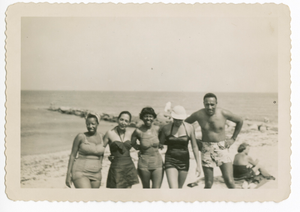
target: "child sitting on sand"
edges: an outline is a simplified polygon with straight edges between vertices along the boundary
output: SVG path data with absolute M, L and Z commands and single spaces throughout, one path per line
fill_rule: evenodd
M 246 143 L 242 143 L 238 148 L 238 154 L 236 154 L 234 159 L 233 166 L 233 171 L 234 177 L 236 180 L 243 179 L 249 179 L 253 178 L 258 175 L 260 175 L 269 180 L 275 180 L 275 178 L 266 171 L 264 167 L 259 164 L 259 160 L 258 159 L 254 161 L 248 154 L 250 150 L 250 145 Z

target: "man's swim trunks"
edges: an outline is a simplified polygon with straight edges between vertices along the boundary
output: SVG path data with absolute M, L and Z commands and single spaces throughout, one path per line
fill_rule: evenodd
M 210 167 L 214 168 L 215 167 L 220 166 L 224 163 L 232 162 L 229 156 L 229 151 L 226 147 L 225 149 L 225 141 L 221 141 L 219 142 L 202 142 L 201 155 L 202 162 L 202 166 L 206 167 Z

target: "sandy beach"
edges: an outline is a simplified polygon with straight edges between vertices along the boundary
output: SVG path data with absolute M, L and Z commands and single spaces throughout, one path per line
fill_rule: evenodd
M 68 150 L 59 151 L 60 146 L 56 146 L 56 152 L 50 153 L 25 155 L 21 157 L 21 177 L 20 182 L 22 188 L 67 188 L 65 181 L 71 145 Z M 263 123 L 263 122 L 245 120 L 243 128 L 237 140 L 230 148 L 230 157 L 233 159 L 239 144 L 246 142 L 251 145 L 250 156 L 255 159 L 259 159 L 260 163 L 263 164 L 272 175 L 277 179 L 278 165 L 277 161 L 278 151 L 277 147 L 278 137 L 278 131 L 277 124 L 268 123 L 266 127 L 262 127 L 260 131 L 257 126 Z M 183 189 L 190 189 L 187 184 L 197 181 L 198 179 L 195 174 L 195 168 L 196 164 L 192 152 L 190 147 L 190 169 Z M 106 189 L 106 180 L 110 163 L 107 156 L 111 155 L 107 146 L 103 161 L 101 189 Z M 214 173 L 214 182 L 213 189 L 226 189 L 226 186 L 224 182 L 219 168 L 215 168 Z M 105 133 L 108 129 L 110 129 L 117 124 L 113 123 L 102 121 L 99 130 L 101 133 Z M 197 186 L 193 187 L 193 189 L 204 189 L 204 176 L 202 172 Z M 261 187 L 265 188 L 277 188 L 277 180 L 273 181 L 270 181 Z M 136 166 L 138 161 L 137 151 L 131 149 L 131 156 Z M 229 136 L 233 133 L 234 126 L 228 125 L 226 131 L 227 135 Z M 165 174 L 163 181 L 162 189 L 169 189 Z M 195 124 L 196 132 L 196 137 L 202 136 L 199 128 Z M 131 187 L 134 189 L 142 189 L 141 181 L 140 183 Z M 161 152 L 163 159 L 166 149 L 165 147 Z M 240 181 L 236 187 L 241 188 Z

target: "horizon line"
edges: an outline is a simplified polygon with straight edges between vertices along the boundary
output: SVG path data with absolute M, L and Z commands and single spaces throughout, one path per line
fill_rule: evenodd
M 191 93 L 271 93 L 278 94 L 278 91 L 273 92 L 269 91 L 262 92 L 254 91 L 247 91 L 243 92 L 235 91 L 225 91 L 227 92 L 221 91 L 207 91 L 209 92 L 201 91 L 164 91 L 144 91 L 140 90 L 138 91 L 126 90 L 128 91 L 120 90 L 51 90 L 46 89 L 42 90 L 34 89 L 21 89 L 21 91 L 61 91 L 78 92 L 155 92 L 160 93 L 164 92 L 175 93 L 179 92 L 184 93 L 182 92 Z

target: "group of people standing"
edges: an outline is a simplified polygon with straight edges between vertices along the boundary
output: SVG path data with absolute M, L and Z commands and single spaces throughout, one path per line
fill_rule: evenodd
M 138 174 L 144 188 L 161 188 L 165 171 L 170 188 L 182 188 L 188 174 L 190 157 L 188 147 L 190 141 L 196 164 L 196 175 L 199 177 L 201 173 L 200 165 L 199 150 L 201 151 L 202 166 L 205 177 L 205 188 L 211 188 L 213 183 L 213 167 L 220 167 L 225 182 L 228 188 L 234 188 L 232 161 L 230 159 L 227 151 L 236 139 L 243 125 L 243 120 L 239 117 L 226 110 L 217 107 L 217 98 L 213 93 L 208 93 L 203 97 L 204 108 L 199 110 L 187 117 L 185 109 L 181 106 L 175 106 L 171 112 L 172 122 L 164 126 L 160 127 L 153 124 L 156 114 L 153 108 L 149 107 L 143 108 L 140 114 L 140 118 L 143 122 L 142 126 L 135 129 L 127 128 L 131 121 L 131 113 L 127 111 L 122 111 L 119 115 L 117 121 L 118 125 L 109 131 L 103 136 L 96 131 L 99 124 L 100 118 L 97 114 L 89 114 L 86 119 L 86 124 L 88 132 L 78 134 L 74 140 L 72 150 L 70 156 L 66 180 L 66 186 L 71 187 L 72 182 L 76 188 L 100 188 L 102 176 L 101 173 L 103 156 L 106 147 L 109 146 L 111 154 L 108 158 L 111 162 L 107 178 L 106 188 L 131 188 L 132 185 L 139 183 Z M 231 139 L 226 139 L 225 132 L 225 126 L 227 119 L 237 124 Z M 197 121 L 202 129 L 202 141 L 197 142 L 194 128 L 191 124 Z M 130 156 L 130 149 L 133 148 L 139 151 L 139 157 L 137 170 Z M 165 144 L 167 148 L 164 160 L 158 150 L 163 148 Z

